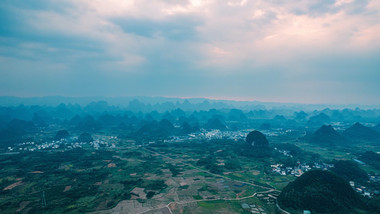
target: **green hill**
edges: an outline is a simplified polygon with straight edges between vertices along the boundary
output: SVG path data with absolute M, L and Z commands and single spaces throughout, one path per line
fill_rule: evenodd
M 142 127 L 132 136 L 136 137 L 150 139 L 154 139 L 159 138 L 157 139 L 165 138 L 171 135 L 175 131 L 175 127 L 173 125 L 169 120 L 165 119 L 164 119 L 159 122 L 153 121 L 145 123 L 143 123 Z
M 365 126 L 359 123 L 356 123 L 350 127 L 343 132 L 344 135 L 349 138 L 364 140 L 372 141 L 373 140 L 379 140 L 380 138 L 380 133 L 371 128 Z
M 256 148 L 267 147 L 269 146 L 269 143 L 265 136 L 265 135 L 260 132 L 255 130 L 249 133 L 246 138 L 246 143 Z
M 373 127 L 373 129 L 380 133 L 380 124 L 377 124 L 377 125 Z
M 313 213 L 351 213 L 355 207 L 359 207 L 362 206 L 362 201 L 359 195 L 356 194 L 347 181 L 340 177 L 328 171 L 318 170 L 313 170 L 305 173 L 294 181 L 288 184 L 282 191 L 278 198 L 278 202 L 281 207 L 290 210 L 309 210 Z
M 205 125 L 204 128 L 208 130 L 217 129 L 222 130 L 226 130 L 227 128 L 219 119 L 215 118 L 209 120 L 208 121 Z
M 366 172 L 362 169 L 359 166 L 356 162 L 349 160 L 335 160 L 334 163 L 334 167 L 330 170 L 333 172 L 337 174 L 343 178 L 348 181 L 365 182 L 368 180 L 368 176 Z
M 13 120 L 9 122 L 5 129 L 1 130 L 0 131 L 0 147 L 12 146 L 25 140 L 26 136 L 29 134 L 35 133 L 39 130 L 38 129 L 31 121 L 27 121 L 23 120 L 13 119 Z
M 366 164 L 370 165 L 375 168 L 379 170 L 380 170 L 380 154 L 376 153 L 372 151 L 367 151 L 363 153 L 358 157 L 359 160 L 364 162 Z
M 54 140 L 59 140 L 69 138 L 70 136 L 69 132 L 66 130 L 61 130 L 57 132 L 54 138 Z
M 318 129 L 310 138 L 309 141 L 312 143 L 323 145 L 330 145 L 328 146 L 334 145 L 338 145 L 348 141 L 348 140 L 341 135 L 330 125 L 324 125 Z
M 93 139 L 91 135 L 87 133 L 82 133 L 78 138 L 78 142 L 82 142 L 89 143 L 93 141 Z

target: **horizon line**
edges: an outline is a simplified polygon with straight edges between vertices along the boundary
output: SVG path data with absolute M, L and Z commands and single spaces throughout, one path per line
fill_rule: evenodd
M 307 103 L 287 101 L 261 100 L 243 97 L 232 98 L 230 97 L 214 97 L 206 96 L 202 97 L 198 96 L 169 96 L 135 95 L 129 95 L 107 96 L 102 95 L 96 96 L 75 96 L 57 95 L 35 96 L 22 96 L 4 95 L 0 95 L 0 98 L 4 98 L 9 97 L 9 98 L 28 99 L 39 98 L 39 99 L 56 97 L 69 98 L 79 99 L 84 98 L 88 99 L 95 98 L 99 99 L 104 98 L 108 99 L 127 98 L 156 98 L 175 99 L 188 100 L 197 99 L 201 99 L 213 101 L 222 101 L 242 103 L 245 102 L 253 103 L 255 102 L 265 104 L 277 104 L 298 105 L 314 105 L 337 106 L 365 106 L 380 107 L 380 104 L 369 104 L 347 103 Z M 101 100 L 92 100 L 95 101 L 103 101 Z

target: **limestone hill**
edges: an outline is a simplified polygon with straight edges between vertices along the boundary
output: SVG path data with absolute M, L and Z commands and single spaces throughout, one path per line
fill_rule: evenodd
M 373 141 L 374 140 L 379 140 L 380 138 L 380 133 L 371 128 L 365 126 L 359 123 L 356 123 L 350 127 L 343 132 L 344 133 L 342 134 L 348 138 L 363 140 Z
M 313 213 L 350 213 L 356 207 L 360 207 L 362 202 L 360 196 L 356 194 L 347 181 L 340 177 L 328 171 L 318 170 L 313 170 L 305 173 L 294 181 L 288 184 L 282 191 L 278 198 L 279 205 L 284 208 L 290 210 L 309 210 Z

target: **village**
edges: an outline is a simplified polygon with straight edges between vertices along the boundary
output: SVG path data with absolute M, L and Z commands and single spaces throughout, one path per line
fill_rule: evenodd
M 97 150 L 103 148 L 116 148 L 115 142 L 111 140 L 115 140 L 118 138 L 115 136 L 100 136 L 99 138 L 94 140 L 90 142 L 79 142 L 77 138 L 72 137 L 67 139 L 53 140 L 48 142 L 48 141 L 42 143 L 38 143 L 33 141 L 29 141 L 18 144 L 13 147 L 9 147 L 7 148 L 9 152 L 15 152 L 30 151 L 28 152 L 47 150 L 70 150 L 78 148 L 86 148 L 93 149 Z

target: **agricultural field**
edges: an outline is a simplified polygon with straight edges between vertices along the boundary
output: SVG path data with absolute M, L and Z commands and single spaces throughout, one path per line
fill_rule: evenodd
M 212 173 L 202 166 L 197 166 L 197 161 L 206 155 L 198 152 L 196 147 L 176 145 L 172 147 L 157 147 L 146 145 L 130 145 L 126 146 L 124 141 L 120 141 L 117 148 L 103 150 L 83 149 L 29 152 L 2 154 L 0 160 L 2 166 L 0 185 L 3 194 L 0 198 L 0 208 L 3 213 L 27 213 L 31 212 L 50 213 L 81 213 L 85 212 L 98 213 L 110 213 L 123 210 L 132 213 L 155 213 L 169 206 L 174 213 L 187 212 L 206 213 L 211 209 L 217 209 L 238 213 L 245 212 L 241 205 L 244 200 L 254 200 L 256 204 L 266 210 L 275 210 L 275 205 L 258 199 L 256 195 L 261 192 L 276 191 L 270 184 L 283 179 L 279 176 L 265 174 L 262 170 L 265 163 L 258 161 L 251 161 L 245 157 L 238 158 L 242 166 L 237 170 L 226 171 L 222 173 Z M 223 162 L 223 158 L 218 156 L 218 161 Z

